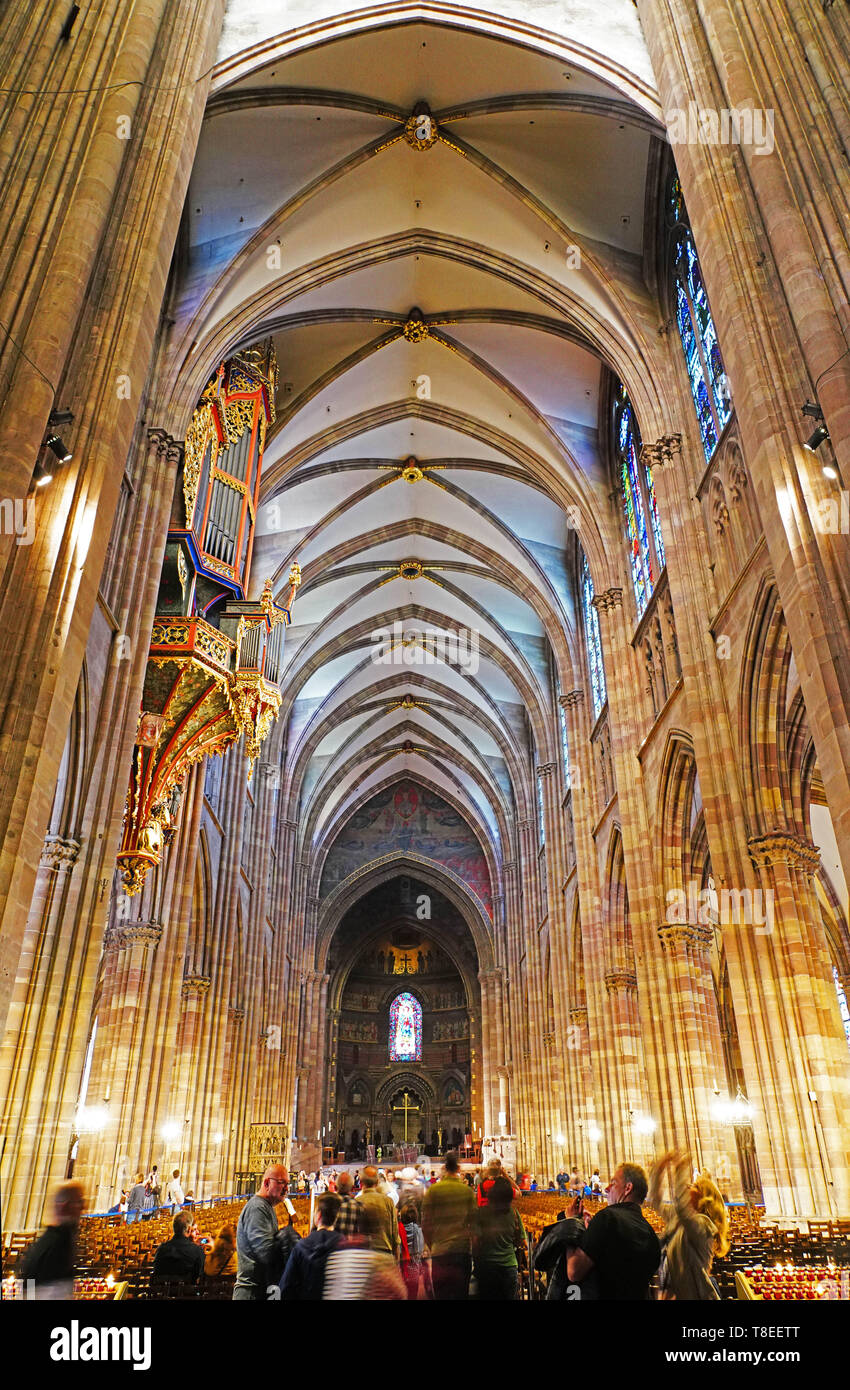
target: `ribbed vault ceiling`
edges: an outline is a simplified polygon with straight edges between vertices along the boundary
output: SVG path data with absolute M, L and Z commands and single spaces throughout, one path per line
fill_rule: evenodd
M 425 24 L 406 24 L 348 37 L 245 73 L 210 101 L 187 205 L 188 255 L 174 333 L 175 390 L 196 391 L 210 365 L 240 345 L 273 333 L 280 367 L 276 423 L 267 444 L 252 574 L 255 589 L 271 574 L 280 591 L 294 557 L 305 575 L 288 638 L 283 719 L 289 721 L 282 795 L 320 869 L 327 848 L 354 808 L 403 773 L 428 785 L 460 809 L 478 834 L 495 871 L 511 851 L 514 821 L 534 813 L 534 765 L 557 758 L 550 672 L 553 661 L 565 691 L 575 684 L 581 644 L 572 597 L 574 517 L 592 518 L 605 546 L 603 506 L 608 490 L 597 434 L 609 363 L 640 350 L 641 260 L 654 145 L 650 103 L 597 75 L 514 44 Z M 475 634 L 457 662 L 417 660 L 416 633 Z M 428 103 L 441 136 L 428 150 L 411 149 L 402 132 L 417 102 Z M 394 661 L 376 663 L 376 631 L 395 632 Z M 402 472 L 411 463 L 422 475 L 410 483 Z

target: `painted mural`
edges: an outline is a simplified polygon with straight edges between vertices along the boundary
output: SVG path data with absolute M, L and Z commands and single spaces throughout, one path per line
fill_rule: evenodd
M 408 851 L 430 859 L 452 871 L 475 892 L 492 918 L 492 892 L 487 862 L 478 840 L 464 818 L 444 800 L 431 791 L 405 779 L 375 796 L 346 823 L 331 848 L 322 874 L 321 897 L 325 896 L 363 864 L 386 855 Z

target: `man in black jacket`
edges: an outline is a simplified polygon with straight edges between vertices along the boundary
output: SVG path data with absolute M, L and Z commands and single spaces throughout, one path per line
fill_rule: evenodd
M 179 1212 L 173 1219 L 173 1235 L 171 1239 L 161 1244 L 155 1252 L 152 1279 L 157 1281 L 165 1279 L 182 1280 L 193 1283 L 197 1282 L 204 1269 L 204 1249 L 193 1241 L 187 1234 L 191 1218 L 189 1214 Z
M 341 1206 L 341 1197 L 332 1193 L 326 1193 L 319 1198 L 317 1206 L 317 1228 L 295 1245 L 287 1262 L 281 1283 L 281 1296 L 284 1301 L 322 1301 L 327 1258 L 342 1244 L 343 1235 L 333 1228 Z
M 576 1248 L 580 1248 L 585 1232 L 584 1221 L 578 1216 L 567 1217 L 565 1212 L 560 1212 L 555 1223 L 544 1228 L 534 1252 L 534 1269 L 548 1274 L 547 1301 L 564 1301 L 595 1296 L 590 1287 L 593 1279 L 589 1275 L 582 1290 L 576 1285 L 570 1284 L 567 1274 L 567 1260 Z
M 25 1252 L 21 1264 L 21 1277 L 26 1281 L 34 1281 L 36 1300 L 72 1299 L 77 1236 L 84 1205 L 83 1189 L 78 1182 L 62 1183 L 51 1198 L 51 1218 L 44 1231 Z

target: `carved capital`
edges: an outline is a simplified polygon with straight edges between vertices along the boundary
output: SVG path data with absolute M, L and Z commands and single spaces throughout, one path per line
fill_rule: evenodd
M 536 772 L 538 777 L 549 777 L 554 771 L 557 765 L 553 762 L 548 762 L 537 766 Z
M 634 972 L 626 969 L 617 969 L 605 974 L 604 979 L 606 989 L 609 994 L 620 991 L 635 991 L 637 987 L 637 981 Z
M 53 868 L 58 868 L 63 865 L 69 868 L 76 862 L 81 846 L 81 842 L 75 839 L 52 835 L 48 835 L 45 839 L 41 853 L 41 861 Z
M 577 688 L 567 693 L 559 696 L 559 703 L 565 709 L 572 709 L 578 706 L 584 700 L 584 692 L 581 688 Z
M 682 452 L 682 438 L 681 434 L 676 433 L 661 437 L 656 443 L 645 443 L 641 450 L 641 462 L 653 469 L 669 463 L 676 457 L 680 456 Z
M 155 948 L 161 939 L 163 928 L 161 923 L 152 920 L 123 923 L 109 927 L 104 937 L 104 951 L 123 949 L 138 944 Z
M 814 875 L 820 862 L 820 850 L 810 842 L 790 832 L 776 830 L 764 835 L 751 838 L 748 842 L 749 853 L 754 865 L 760 869 L 780 864 L 803 870 Z
M 281 823 L 284 829 L 288 831 L 297 831 L 299 824 L 299 822 L 295 820 L 283 820 Z
M 669 952 L 678 947 L 697 953 L 706 951 L 713 941 L 713 933 L 710 926 L 693 923 L 663 923 L 658 929 L 658 935 L 663 950 Z
M 646 467 L 653 469 L 661 464 L 661 449 L 660 442 L 656 443 L 651 443 L 647 442 L 642 445 L 640 452 L 640 461 Z
M 160 456 L 164 456 L 166 445 L 171 438 L 166 431 L 160 428 L 153 427 L 147 430 L 147 436 L 148 442 L 154 452 Z
M 165 431 L 159 428 L 150 428 L 147 432 L 147 437 L 150 445 L 159 459 L 164 459 L 170 464 L 177 466 L 183 458 L 184 448 L 183 442 L 175 440 Z
M 601 613 L 607 613 L 612 611 L 617 608 L 622 606 L 623 596 L 623 589 L 615 586 L 595 595 L 592 601 L 593 606 Z
M 244 1008 L 231 1006 L 228 1010 L 228 1018 L 231 1023 L 238 1025 L 242 1023 L 246 1016 L 246 1012 Z
M 548 1051 L 554 1050 L 556 1040 L 556 1036 L 554 1032 L 547 1032 L 542 1035 L 543 1048 Z
M 676 457 L 681 456 L 682 452 L 682 437 L 680 433 L 674 433 L 663 437 L 658 442 L 661 452 L 661 461 L 664 463 L 669 463 Z
M 577 1007 L 569 1010 L 569 1018 L 571 1023 L 575 1026 L 582 1028 L 586 1027 L 587 1023 L 587 1011 L 586 1007 Z
M 163 928 L 161 923 L 152 919 L 144 922 L 140 921 L 125 924 L 122 930 L 128 944 L 143 943 L 141 944 L 157 946 L 162 936 Z
M 184 998 L 189 997 L 194 994 L 200 996 L 204 996 L 209 992 L 211 984 L 211 979 L 209 976 L 197 975 L 188 975 L 184 977 L 181 988 L 181 993 Z

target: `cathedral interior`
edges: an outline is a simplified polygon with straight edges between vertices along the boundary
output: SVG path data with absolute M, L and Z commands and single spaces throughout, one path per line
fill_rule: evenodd
M 4 20 L 0 218 L 0 548 L 0 947 L 3 1230 L 35 1230 L 54 1186 L 73 1175 L 94 1211 L 107 1211 L 137 1169 L 180 1167 L 198 1196 L 232 1193 L 255 1165 L 252 1134 L 271 1125 L 281 1156 L 297 1169 L 406 1144 L 433 1155 L 505 1141 L 519 1170 L 547 1183 L 569 1165 L 606 1172 L 680 1146 L 728 1196 L 784 1221 L 850 1218 L 850 316 L 850 15 L 844 2 L 494 0 L 486 11 L 429 1 L 341 9 L 332 1 L 158 0 L 88 7 L 65 38 L 55 4 L 12 1 Z

